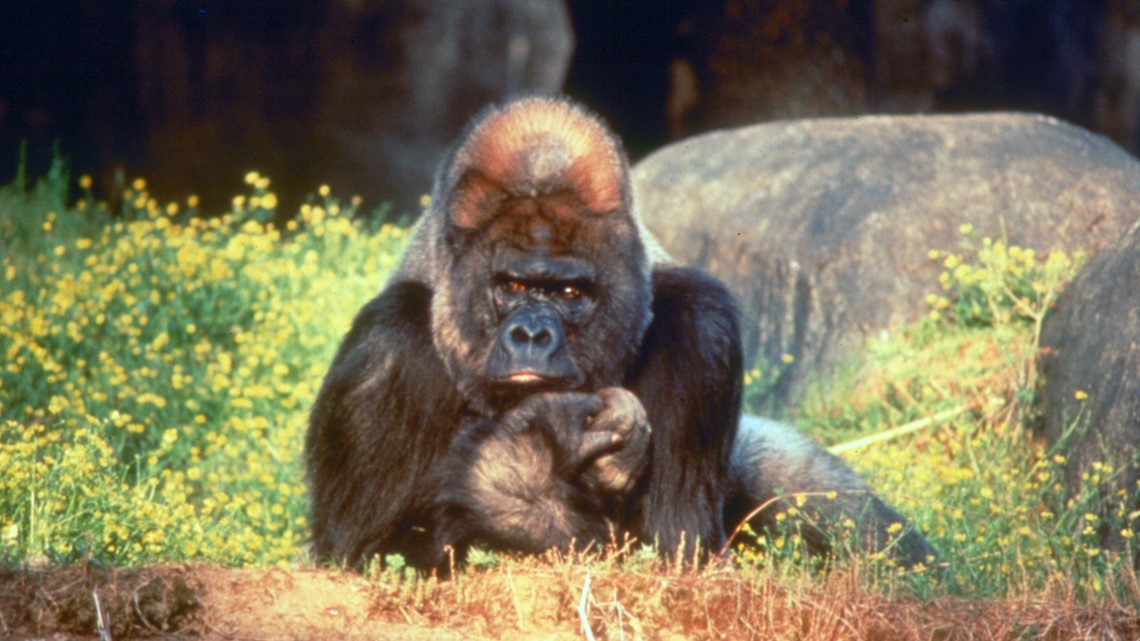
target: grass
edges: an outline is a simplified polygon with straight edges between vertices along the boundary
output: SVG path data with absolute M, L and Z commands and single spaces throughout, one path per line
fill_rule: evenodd
M 225 215 L 203 219 L 194 199 L 161 205 L 139 179 L 129 185 L 116 212 L 93 200 L 82 176 L 76 192 L 61 164 L 34 185 L 0 188 L 0 557 L 17 566 L 40 567 L 84 563 L 126 567 L 172 561 L 199 561 L 237 567 L 294 567 L 306 565 L 307 504 L 299 457 L 309 406 L 336 347 L 358 308 L 379 290 L 406 240 L 405 229 L 371 226 L 356 216 L 360 201 L 337 199 L 324 186 L 283 226 L 269 180 L 253 172 Z M 1064 462 L 1026 429 L 1034 381 L 1033 363 L 1041 319 L 1081 259 L 1057 254 L 1043 258 L 993 239 L 976 239 L 963 227 L 963 247 L 930 252 L 946 269 L 940 288 L 929 296 L 930 317 L 870 344 L 866 364 L 830 390 L 809 395 L 790 419 L 828 445 L 840 444 L 956 408 L 969 408 L 927 429 L 843 453 L 879 491 L 917 524 L 943 556 L 943 571 L 902 572 L 883 559 L 848 556 L 827 564 L 803 558 L 792 524 L 783 535 L 738 546 L 734 559 L 695 573 L 660 566 L 638 550 L 599 551 L 587 558 L 522 559 L 486 554 L 450 584 L 418 578 L 394 565 L 371 574 L 387 605 L 428 621 L 448 619 L 447 606 L 519 626 L 547 605 L 609 631 L 657 628 L 689 611 L 680 628 L 702 637 L 729 630 L 801 627 L 805 638 L 827 638 L 827 625 L 846 625 L 884 603 L 916 602 L 906 618 L 957 600 L 997 600 L 996 613 L 1045 601 L 1070 612 L 1136 612 L 1140 591 L 1132 563 L 1137 549 L 1101 550 L 1099 534 L 1111 528 L 1132 544 L 1135 515 L 1097 509 L 1094 489 L 1115 472 L 1104 465 L 1093 467 L 1086 495 L 1069 497 L 1061 484 Z M 748 398 L 757 398 L 771 377 L 757 370 L 747 374 Z

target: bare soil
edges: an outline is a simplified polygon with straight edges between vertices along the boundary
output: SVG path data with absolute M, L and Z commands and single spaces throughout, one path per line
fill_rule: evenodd
M 285 639 L 402 640 L 474 638 L 434 627 L 404 623 L 383 608 L 378 588 L 357 574 L 324 570 L 238 570 L 206 565 L 173 565 L 122 569 L 67 568 L 3 574 L 0 578 L 0 638 L 25 639 L 100 639 L 98 617 L 94 594 L 98 594 L 105 629 L 112 640 L 144 638 L 246 639 Z
M 989 639 L 998 640 L 1139 639 L 1140 623 L 1135 604 L 1081 605 L 1060 597 L 975 601 L 947 598 L 922 601 L 868 592 L 844 576 L 792 591 L 768 583 L 751 583 L 729 573 L 663 574 L 615 572 L 591 576 L 586 569 L 570 566 L 533 566 L 464 575 L 453 581 L 377 581 L 353 573 L 320 569 L 238 570 L 206 565 L 188 564 L 115 569 L 84 567 L 0 571 L 0 639 L 100 639 L 99 612 L 103 615 L 104 640 L 145 639 L 321 639 L 418 641 L 460 639 L 586 639 L 583 614 L 595 639 L 668 639 L 926 640 Z

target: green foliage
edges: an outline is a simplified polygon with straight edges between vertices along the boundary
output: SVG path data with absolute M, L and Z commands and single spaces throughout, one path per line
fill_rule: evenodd
M 68 186 L 69 176 L 65 163 L 57 157 L 51 165 L 48 173 L 27 190 L 22 161 L 15 183 L 0 188 L 0 256 L 6 257 L 8 264 L 18 265 L 24 271 L 32 270 L 54 258 L 52 252 L 56 246 L 84 235 L 94 234 L 102 224 L 102 217 L 88 217 L 81 211 L 87 205 L 80 203 L 75 207 L 68 207 Z
M 236 198 L 233 212 L 209 220 L 185 215 L 175 203 L 160 207 L 137 179 L 123 193 L 124 208 L 114 216 L 85 199 L 70 209 L 53 209 L 45 196 L 8 188 L 3 219 L 35 231 L 8 246 L 0 271 L 0 467 L 0 555 L 16 559 L 93 560 L 119 564 L 170 559 L 207 559 L 234 564 L 274 564 L 295 558 L 306 535 L 306 504 L 298 457 L 308 409 L 334 351 L 358 306 L 378 289 L 403 244 L 404 231 L 386 227 L 368 235 L 353 217 L 357 202 L 344 206 L 325 189 L 282 230 L 273 226 L 275 200 L 266 178 L 249 174 L 250 195 Z
M 770 414 L 775 403 L 774 394 L 787 367 L 794 362 L 794 357 L 789 354 L 783 354 L 779 366 L 770 366 L 766 369 L 756 367 L 744 373 L 743 405 L 760 414 Z
M 933 250 L 929 253 L 931 260 L 940 261 L 945 269 L 939 279 L 944 295 L 931 294 L 926 299 L 931 308 L 930 318 L 969 327 L 992 327 L 1017 321 L 1033 323 L 1037 337 L 1044 315 L 1055 301 L 1058 293 L 1084 261 L 1084 254 L 1070 256 L 1062 252 L 1052 252 L 1041 262 L 1034 250 L 1008 245 L 1003 241 L 985 237 L 978 243 L 973 237 L 973 225 L 966 224 L 960 228 L 964 253 L 975 257 L 969 261 L 962 254 Z

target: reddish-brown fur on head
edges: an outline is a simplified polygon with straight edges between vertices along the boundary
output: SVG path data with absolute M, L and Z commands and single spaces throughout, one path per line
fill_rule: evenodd
M 582 108 L 563 100 L 534 97 L 515 101 L 487 113 L 470 132 L 452 160 L 447 178 L 454 190 L 450 213 L 453 224 L 462 229 L 483 229 L 499 215 L 527 216 L 527 201 L 542 200 L 542 212 L 554 225 L 579 214 L 604 215 L 628 209 L 629 201 L 626 161 L 613 136 L 597 118 Z M 541 244 L 540 236 L 554 232 L 535 222 L 527 234 Z M 540 213 L 538 207 L 531 205 L 530 214 Z

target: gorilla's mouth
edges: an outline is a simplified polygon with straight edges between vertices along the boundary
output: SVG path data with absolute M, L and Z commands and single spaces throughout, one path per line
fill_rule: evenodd
M 576 372 L 566 375 L 559 375 L 555 373 L 547 373 L 528 368 L 507 373 L 497 376 L 488 376 L 484 378 L 482 388 L 483 392 L 493 398 L 500 398 L 525 397 L 536 393 L 568 391 L 579 388 L 582 384 L 582 377 Z
M 534 371 L 525 370 L 494 378 L 488 377 L 482 379 L 476 388 L 477 392 L 467 397 L 474 410 L 488 416 L 495 416 L 515 406 L 522 401 L 536 394 L 551 392 L 565 392 L 579 390 L 582 386 L 582 377 L 576 375 L 567 377 L 558 377 L 544 376 Z

